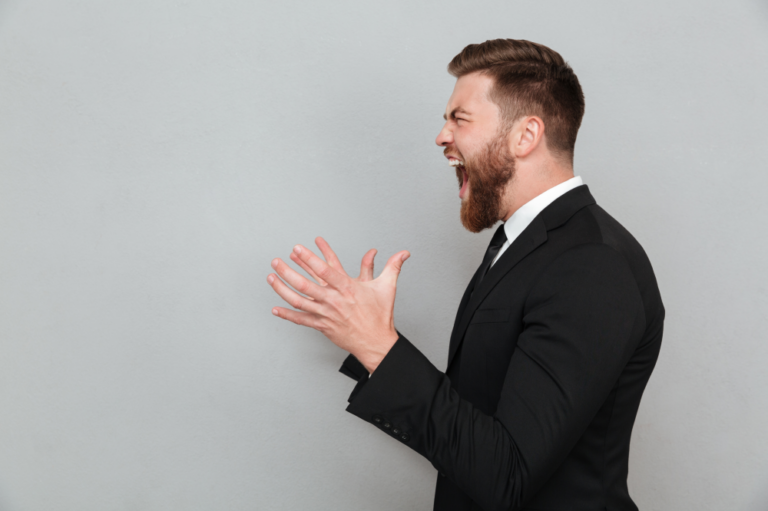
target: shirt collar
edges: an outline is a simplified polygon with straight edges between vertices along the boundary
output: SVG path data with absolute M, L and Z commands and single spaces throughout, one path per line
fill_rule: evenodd
M 508 242 L 510 245 L 516 238 L 533 220 L 539 213 L 555 200 L 572 189 L 583 184 L 581 176 L 575 176 L 547 190 L 529 201 L 522 206 L 505 222 L 504 227 Z

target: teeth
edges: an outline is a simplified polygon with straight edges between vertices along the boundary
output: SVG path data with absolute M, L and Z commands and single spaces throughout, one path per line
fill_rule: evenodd
M 463 162 L 457 159 L 450 159 L 449 161 L 449 165 L 453 167 L 463 166 L 464 164 Z

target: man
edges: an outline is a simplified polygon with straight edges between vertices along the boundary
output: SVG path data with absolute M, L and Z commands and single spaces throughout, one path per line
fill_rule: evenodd
M 482 263 L 463 295 L 451 337 L 446 374 L 439 371 L 394 327 L 393 312 L 397 278 L 408 251 L 393 255 L 379 277 L 373 280 L 374 249 L 364 255 L 359 278 L 349 278 L 325 240 L 316 239 L 326 262 L 299 245 L 290 256 L 318 282 L 303 277 L 278 258 L 272 262 L 277 273 L 267 277 L 276 292 L 298 311 L 279 307 L 272 310 L 279 317 L 317 329 L 350 354 L 340 370 L 358 381 L 346 409 L 425 456 L 438 470 L 434 510 L 637 510 L 627 491 L 627 467 L 631 432 L 640 400 L 659 353 L 665 312 L 650 262 L 638 242 L 596 203 L 585 184 L 573 174 L 573 151 L 584 108 L 583 94 L 575 74 L 558 53 L 542 45 L 520 40 L 496 40 L 466 47 L 448 66 L 457 81 L 445 113 L 446 123 L 436 140 L 459 176 L 462 224 L 476 233 L 501 221 Z

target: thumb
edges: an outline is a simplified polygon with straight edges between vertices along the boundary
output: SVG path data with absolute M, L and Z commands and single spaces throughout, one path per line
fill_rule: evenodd
M 387 280 L 391 280 L 393 284 L 396 284 L 397 280 L 402 268 L 404 262 L 410 257 L 410 253 L 407 251 L 401 251 L 391 257 L 388 261 L 379 278 L 383 278 Z

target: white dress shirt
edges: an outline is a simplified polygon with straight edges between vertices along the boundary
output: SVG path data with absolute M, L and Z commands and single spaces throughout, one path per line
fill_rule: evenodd
M 518 209 L 504 224 L 504 229 L 507 239 L 504 245 L 502 246 L 491 265 L 492 266 L 506 250 L 539 213 L 555 200 L 572 189 L 583 184 L 581 176 L 575 176 L 547 190 L 529 201 Z

